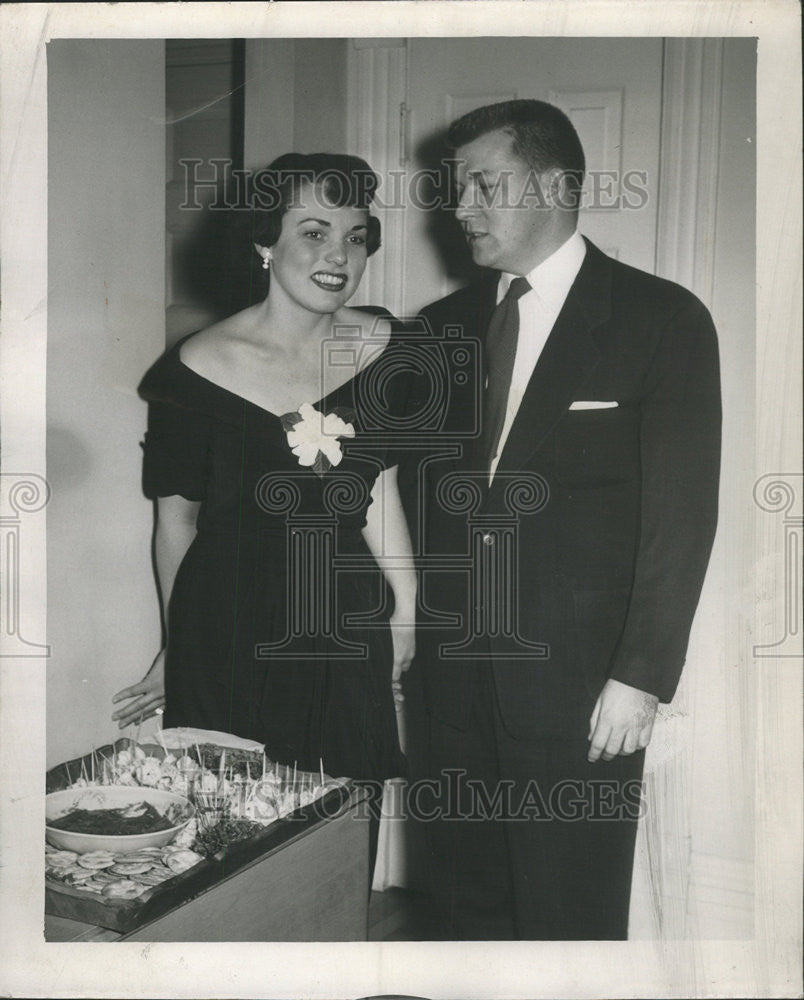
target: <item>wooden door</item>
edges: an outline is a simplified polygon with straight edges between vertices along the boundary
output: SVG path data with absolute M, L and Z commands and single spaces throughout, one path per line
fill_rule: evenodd
M 409 151 L 407 192 L 415 192 L 414 172 L 436 168 L 444 150 L 440 139 L 450 121 L 474 107 L 514 98 L 536 98 L 556 104 L 568 113 L 584 143 L 588 174 L 579 228 L 606 253 L 651 272 L 656 258 L 656 216 L 661 117 L 662 39 L 484 38 L 417 38 L 408 40 L 407 146 Z M 449 213 L 435 213 L 411 206 L 405 213 L 404 308 L 408 313 L 460 286 L 470 273 L 461 238 Z
M 224 191 L 232 169 L 243 168 L 243 42 L 229 39 L 170 39 L 166 44 L 166 338 L 168 346 L 184 335 L 204 327 L 243 306 L 228 296 L 226 215 L 208 208 Z

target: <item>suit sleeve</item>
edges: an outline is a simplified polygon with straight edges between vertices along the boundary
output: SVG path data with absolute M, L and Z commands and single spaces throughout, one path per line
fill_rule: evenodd
M 717 338 L 709 312 L 695 299 L 674 315 L 661 337 L 647 375 L 642 396 L 640 430 L 641 490 L 640 531 L 632 592 L 624 629 L 610 673 L 612 678 L 655 695 L 664 703 L 672 700 L 684 664 L 691 626 L 703 583 L 717 523 L 721 433 L 721 401 Z
M 437 443 L 438 435 L 432 428 L 434 423 L 437 428 L 443 415 L 438 407 L 432 416 L 427 416 L 432 409 L 430 402 L 434 396 L 439 403 L 442 399 L 438 383 L 428 376 L 430 369 L 428 365 L 438 348 L 435 342 L 411 340 L 407 348 L 407 389 L 403 414 L 406 430 L 406 447 L 397 450 L 394 456 L 398 464 L 398 487 L 414 551 L 418 552 L 422 542 L 423 512 L 421 508 L 422 488 L 421 476 L 424 461 Z M 432 331 L 426 309 L 416 320 L 406 323 L 404 334 L 414 333 L 421 337 L 428 337 Z

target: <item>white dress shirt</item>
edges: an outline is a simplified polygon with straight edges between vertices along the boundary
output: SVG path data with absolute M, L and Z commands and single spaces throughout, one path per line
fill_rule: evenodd
M 491 482 L 526 389 L 545 344 L 584 260 L 587 246 L 577 230 L 555 252 L 526 275 L 531 289 L 519 298 L 519 327 L 517 349 L 507 403 L 506 415 L 496 453 L 490 464 L 489 478 Z M 503 272 L 500 277 L 497 290 L 497 303 L 501 302 L 516 275 Z

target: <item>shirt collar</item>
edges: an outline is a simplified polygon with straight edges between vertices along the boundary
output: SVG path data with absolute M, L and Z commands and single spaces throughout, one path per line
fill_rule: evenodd
M 562 306 L 583 262 L 586 252 L 586 244 L 577 229 L 560 247 L 525 276 L 531 286 L 532 291 L 548 306 Z M 501 301 L 516 275 L 502 271 L 497 288 L 497 303 Z

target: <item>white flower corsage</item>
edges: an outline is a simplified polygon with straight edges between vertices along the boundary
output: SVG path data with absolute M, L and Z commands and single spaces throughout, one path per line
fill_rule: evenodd
M 335 410 L 325 416 L 310 404 L 306 403 L 300 406 L 298 411 L 282 415 L 282 425 L 286 433 L 288 444 L 302 466 L 310 467 L 317 475 L 322 476 L 332 467 L 338 465 L 342 459 L 342 451 L 339 438 L 353 438 L 355 434 L 354 425 L 342 418 L 352 415 L 343 410 Z

